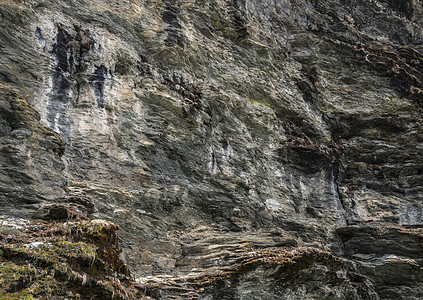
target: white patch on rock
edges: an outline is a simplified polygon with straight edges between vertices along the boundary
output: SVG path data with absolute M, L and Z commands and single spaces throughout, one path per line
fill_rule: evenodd
M 32 136 L 32 131 L 29 130 L 24 128 L 19 128 L 17 129 L 16 129 L 11 132 L 11 136 L 17 139 L 24 139 L 28 138 Z
M 44 242 L 33 242 L 29 244 L 25 244 L 24 246 L 32 250 L 37 249 L 39 249 L 40 246 L 44 244 Z
M 270 198 L 265 200 L 267 201 L 265 202 L 266 206 L 268 209 L 278 211 L 283 209 L 283 207 L 275 200 Z

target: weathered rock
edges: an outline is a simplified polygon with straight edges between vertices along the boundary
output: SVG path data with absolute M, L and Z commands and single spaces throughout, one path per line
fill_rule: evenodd
M 161 1 L 5 0 L 0 7 L 0 163 L 0 214 L 12 220 L 28 220 L 32 216 L 63 221 L 85 218 L 110 220 L 119 225 L 122 255 L 135 278 L 148 287 L 148 297 L 218 299 L 379 299 L 412 299 L 421 297 L 421 244 L 412 244 L 419 239 L 398 229 L 411 227 L 418 231 L 422 223 L 423 141 L 422 4 L 418 1 L 334 1 L 309 0 L 257 1 L 219 0 Z M 313 248 L 311 258 L 300 269 L 259 262 L 247 271 L 239 267 L 247 245 L 270 255 Z M 334 274 L 327 264 L 316 259 L 316 253 L 326 253 L 328 260 L 343 261 Z M 220 272 L 233 272 L 223 286 L 215 276 L 207 276 L 212 268 Z M 211 280 L 207 286 L 197 286 L 191 281 L 202 276 Z M 410 271 L 405 275 L 396 272 L 400 267 Z M 376 233 L 379 229 L 388 233 L 381 236 Z M 412 292 L 409 282 L 417 285 Z M 115 245 L 110 253 L 118 254 Z
M 423 235 L 422 229 L 416 226 L 412 226 L 408 228 L 402 228 L 394 226 L 383 226 L 382 224 L 366 225 L 340 228 L 337 231 L 342 239 L 344 244 L 345 253 L 347 257 L 355 261 L 359 272 L 373 281 L 375 290 L 381 299 L 418 299 L 423 297 L 423 291 L 421 287 L 423 279 L 422 274 L 423 253 L 422 244 Z

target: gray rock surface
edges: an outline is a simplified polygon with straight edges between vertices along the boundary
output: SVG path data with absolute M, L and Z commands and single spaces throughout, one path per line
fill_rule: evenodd
M 421 299 L 423 295 L 422 267 L 423 179 L 423 45 L 423 8 L 420 0 L 329 1 L 313 0 L 212 1 L 82 0 L 57 1 L 45 0 L 2 1 L 0 8 L 0 212 L 3 218 L 29 219 L 41 216 L 55 203 L 76 203 L 93 218 L 104 218 L 118 224 L 123 257 L 148 297 L 155 299 Z

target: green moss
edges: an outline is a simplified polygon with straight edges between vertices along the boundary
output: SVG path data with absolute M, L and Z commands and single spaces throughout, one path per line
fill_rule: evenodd
M 10 227 L 4 226 L 0 226 L 0 235 L 12 235 L 20 237 L 25 235 L 18 229 L 17 229 Z
M 131 285 L 128 277 L 122 281 L 125 275 L 129 275 L 129 271 L 119 257 L 120 250 L 118 246 L 116 232 L 118 225 L 102 220 L 95 220 L 91 222 L 79 222 L 62 224 L 52 223 L 48 225 L 42 225 L 49 234 L 44 233 L 42 238 L 29 234 L 23 238 L 19 244 L 0 243 L 0 299 L 46 299 L 57 296 L 69 299 L 111 298 L 120 299 L 136 299 L 134 289 L 127 286 Z M 27 230 L 34 233 L 39 231 L 39 224 L 34 225 L 35 231 Z M 121 278 L 113 277 L 120 272 Z
M 38 298 L 34 297 L 34 295 L 30 294 L 29 294 L 25 291 L 22 292 L 9 294 L 4 294 L 1 296 L 0 297 L 1 300 L 14 300 L 18 299 L 25 300 L 34 300 Z
M 257 106 L 261 105 L 269 108 L 271 107 L 270 103 L 267 103 L 269 102 L 265 100 L 267 99 L 261 99 L 259 100 L 248 98 L 248 101 L 250 105 Z
M 327 113 L 331 113 L 336 111 L 335 109 L 328 106 L 322 106 L 318 108 L 320 109 L 319 110 L 322 112 Z
M 9 262 L 4 262 L 0 264 L 0 274 L 2 275 L 0 278 L 0 287 L 5 290 L 9 290 L 13 289 L 16 284 L 20 282 L 23 283 L 31 276 L 33 272 L 27 265 L 19 266 L 13 263 Z
M 423 90 L 417 87 L 414 87 L 414 86 L 410 88 L 411 92 L 411 93 L 419 95 L 422 95 L 423 94 Z
M 369 128 L 371 129 L 365 129 L 363 132 L 363 134 L 365 137 L 369 137 L 378 138 L 382 137 L 382 132 L 380 130 L 373 128 Z
M 30 264 L 26 263 L 21 265 L 8 261 L 0 263 L 0 299 L 34 299 L 45 296 L 58 294 L 61 289 L 61 284 L 44 270 L 37 268 Z

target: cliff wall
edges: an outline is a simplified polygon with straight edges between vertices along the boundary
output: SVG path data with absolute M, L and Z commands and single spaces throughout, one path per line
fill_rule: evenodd
M 423 8 L 420 0 L 352 0 L 249 0 L 180 1 L 176 0 L 68 0 L 2 0 L 0 7 L 0 211 L 3 230 L 22 227 L 30 221 L 104 219 L 119 225 L 120 259 L 124 260 L 144 297 L 155 299 L 328 299 L 419 299 L 423 297 L 422 261 L 423 187 L 423 45 Z

